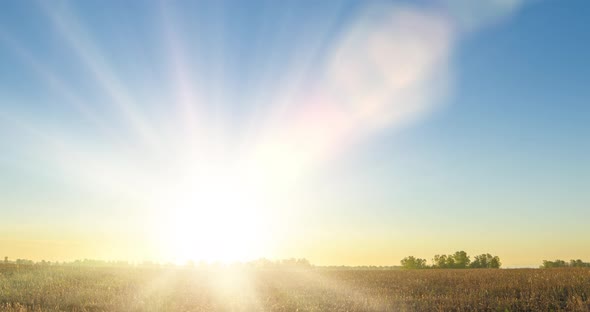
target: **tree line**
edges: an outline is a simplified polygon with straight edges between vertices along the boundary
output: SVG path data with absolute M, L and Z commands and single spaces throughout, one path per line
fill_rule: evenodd
M 13 266 L 71 266 L 94 267 L 147 267 L 151 268 L 164 267 L 182 267 L 180 266 L 195 268 L 211 268 L 226 267 L 226 266 L 247 268 L 264 269 L 298 269 L 313 268 L 314 266 L 310 261 L 304 258 L 293 258 L 273 260 L 262 258 L 246 262 L 225 263 L 219 262 L 207 262 L 203 261 L 195 262 L 190 260 L 183 264 L 176 264 L 169 262 L 161 263 L 150 261 L 135 262 L 123 261 L 110 261 L 90 259 L 76 260 L 67 262 L 65 261 L 36 261 L 25 259 L 18 259 L 12 260 L 5 256 L 3 262 L 0 257 L 0 265 Z
M 457 251 L 453 254 L 447 255 L 435 255 L 432 260 L 432 264 L 428 265 L 426 260 L 421 258 L 417 258 L 413 256 L 406 257 L 400 261 L 402 268 L 409 269 L 425 269 L 429 268 L 436 269 L 456 269 L 479 268 L 500 268 L 501 264 L 500 258 L 497 256 L 493 256 L 488 253 L 474 256 L 472 261 L 470 256 L 464 251 Z
M 573 267 L 585 267 L 590 268 L 590 263 L 586 262 L 584 262 L 580 259 L 575 260 L 573 259 L 568 262 L 561 260 L 558 259 L 554 261 L 543 260 L 543 264 L 539 267 L 542 268 L 552 268 Z

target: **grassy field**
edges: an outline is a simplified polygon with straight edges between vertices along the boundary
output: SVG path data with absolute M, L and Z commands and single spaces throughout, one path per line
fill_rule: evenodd
M 590 269 L 525 269 L 503 270 L 484 269 L 468 270 L 335 270 L 322 269 L 298 270 L 262 270 L 228 269 L 206 270 L 186 268 L 126 268 L 0 265 L 0 311 L 298 311 L 561 311 L 590 311 Z

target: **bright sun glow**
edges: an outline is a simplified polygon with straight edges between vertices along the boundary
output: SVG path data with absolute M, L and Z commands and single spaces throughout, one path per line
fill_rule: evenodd
M 174 186 L 159 194 L 157 202 L 157 221 L 161 227 L 159 233 L 162 244 L 163 252 L 173 255 L 176 262 L 191 260 L 220 261 L 224 262 L 243 261 L 255 258 L 264 252 L 268 234 L 269 219 L 268 198 L 272 190 L 262 185 L 251 176 L 246 174 L 242 168 L 220 168 L 207 167 L 195 172 L 189 169 L 186 174 Z

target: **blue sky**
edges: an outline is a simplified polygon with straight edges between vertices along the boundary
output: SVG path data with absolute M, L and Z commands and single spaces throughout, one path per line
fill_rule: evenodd
M 491 252 L 500 256 L 507 265 L 537 265 L 543 258 L 590 258 L 586 247 L 590 236 L 584 221 L 588 214 L 590 175 L 590 110 L 586 82 L 590 73 L 589 4 L 584 1 L 506 1 L 514 5 L 504 11 L 491 0 L 480 8 L 461 1 L 299 2 L 149 2 L 58 1 L 54 3 L 10 1 L 1 4 L 0 17 L 0 198 L 0 246 L 22 258 L 167 258 L 243 259 L 250 257 L 307 257 L 318 264 L 394 264 L 409 253 L 426 258 L 463 249 L 470 253 Z M 223 253 L 200 240 L 185 239 L 176 249 L 160 249 L 150 235 L 165 237 L 159 245 L 179 240 L 153 221 L 192 217 L 217 226 L 209 232 L 181 231 L 175 235 L 219 237 L 214 244 L 228 247 L 253 243 L 234 238 L 243 235 L 254 241 L 275 236 L 277 240 L 255 246 L 258 253 Z M 250 210 L 235 207 L 241 201 L 250 201 L 249 195 L 232 203 L 219 199 L 247 189 L 247 193 L 264 194 Z M 264 216 L 265 224 L 229 223 L 208 211 L 222 211 L 221 215 Z M 378 39 L 375 62 L 365 60 L 364 35 Z M 66 247 L 50 252 L 34 242 L 47 241 Z M 113 234 L 92 251 L 82 245 L 97 243 L 105 232 Z M 189 245 L 204 252 L 179 253 Z M 256 182 L 241 171 L 253 169 Z M 391 12 L 394 25 L 381 22 Z M 399 69 L 411 78 L 387 73 Z M 129 239 L 113 244 L 121 233 Z M 388 89 L 387 79 L 400 88 Z M 557 239 L 557 234 L 568 238 L 566 243 Z M 412 40 L 431 36 L 428 42 Z

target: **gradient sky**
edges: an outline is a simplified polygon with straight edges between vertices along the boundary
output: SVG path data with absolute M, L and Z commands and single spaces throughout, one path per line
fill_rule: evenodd
M 395 265 L 408 254 L 430 259 L 433 255 L 463 250 L 472 255 L 487 252 L 500 256 L 505 266 L 536 266 L 544 259 L 590 259 L 590 139 L 590 57 L 590 3 L 584 0 L 552 1 L 489 0 L 483 1 L 416 1 L 52 1 L 2 1 L 0 9 L 0 251 L 12 258 L 67 260 L 83 258 L 176 261 L 196 259 L 233 261 L 257 258 L 307 257 L 313 264 Z

